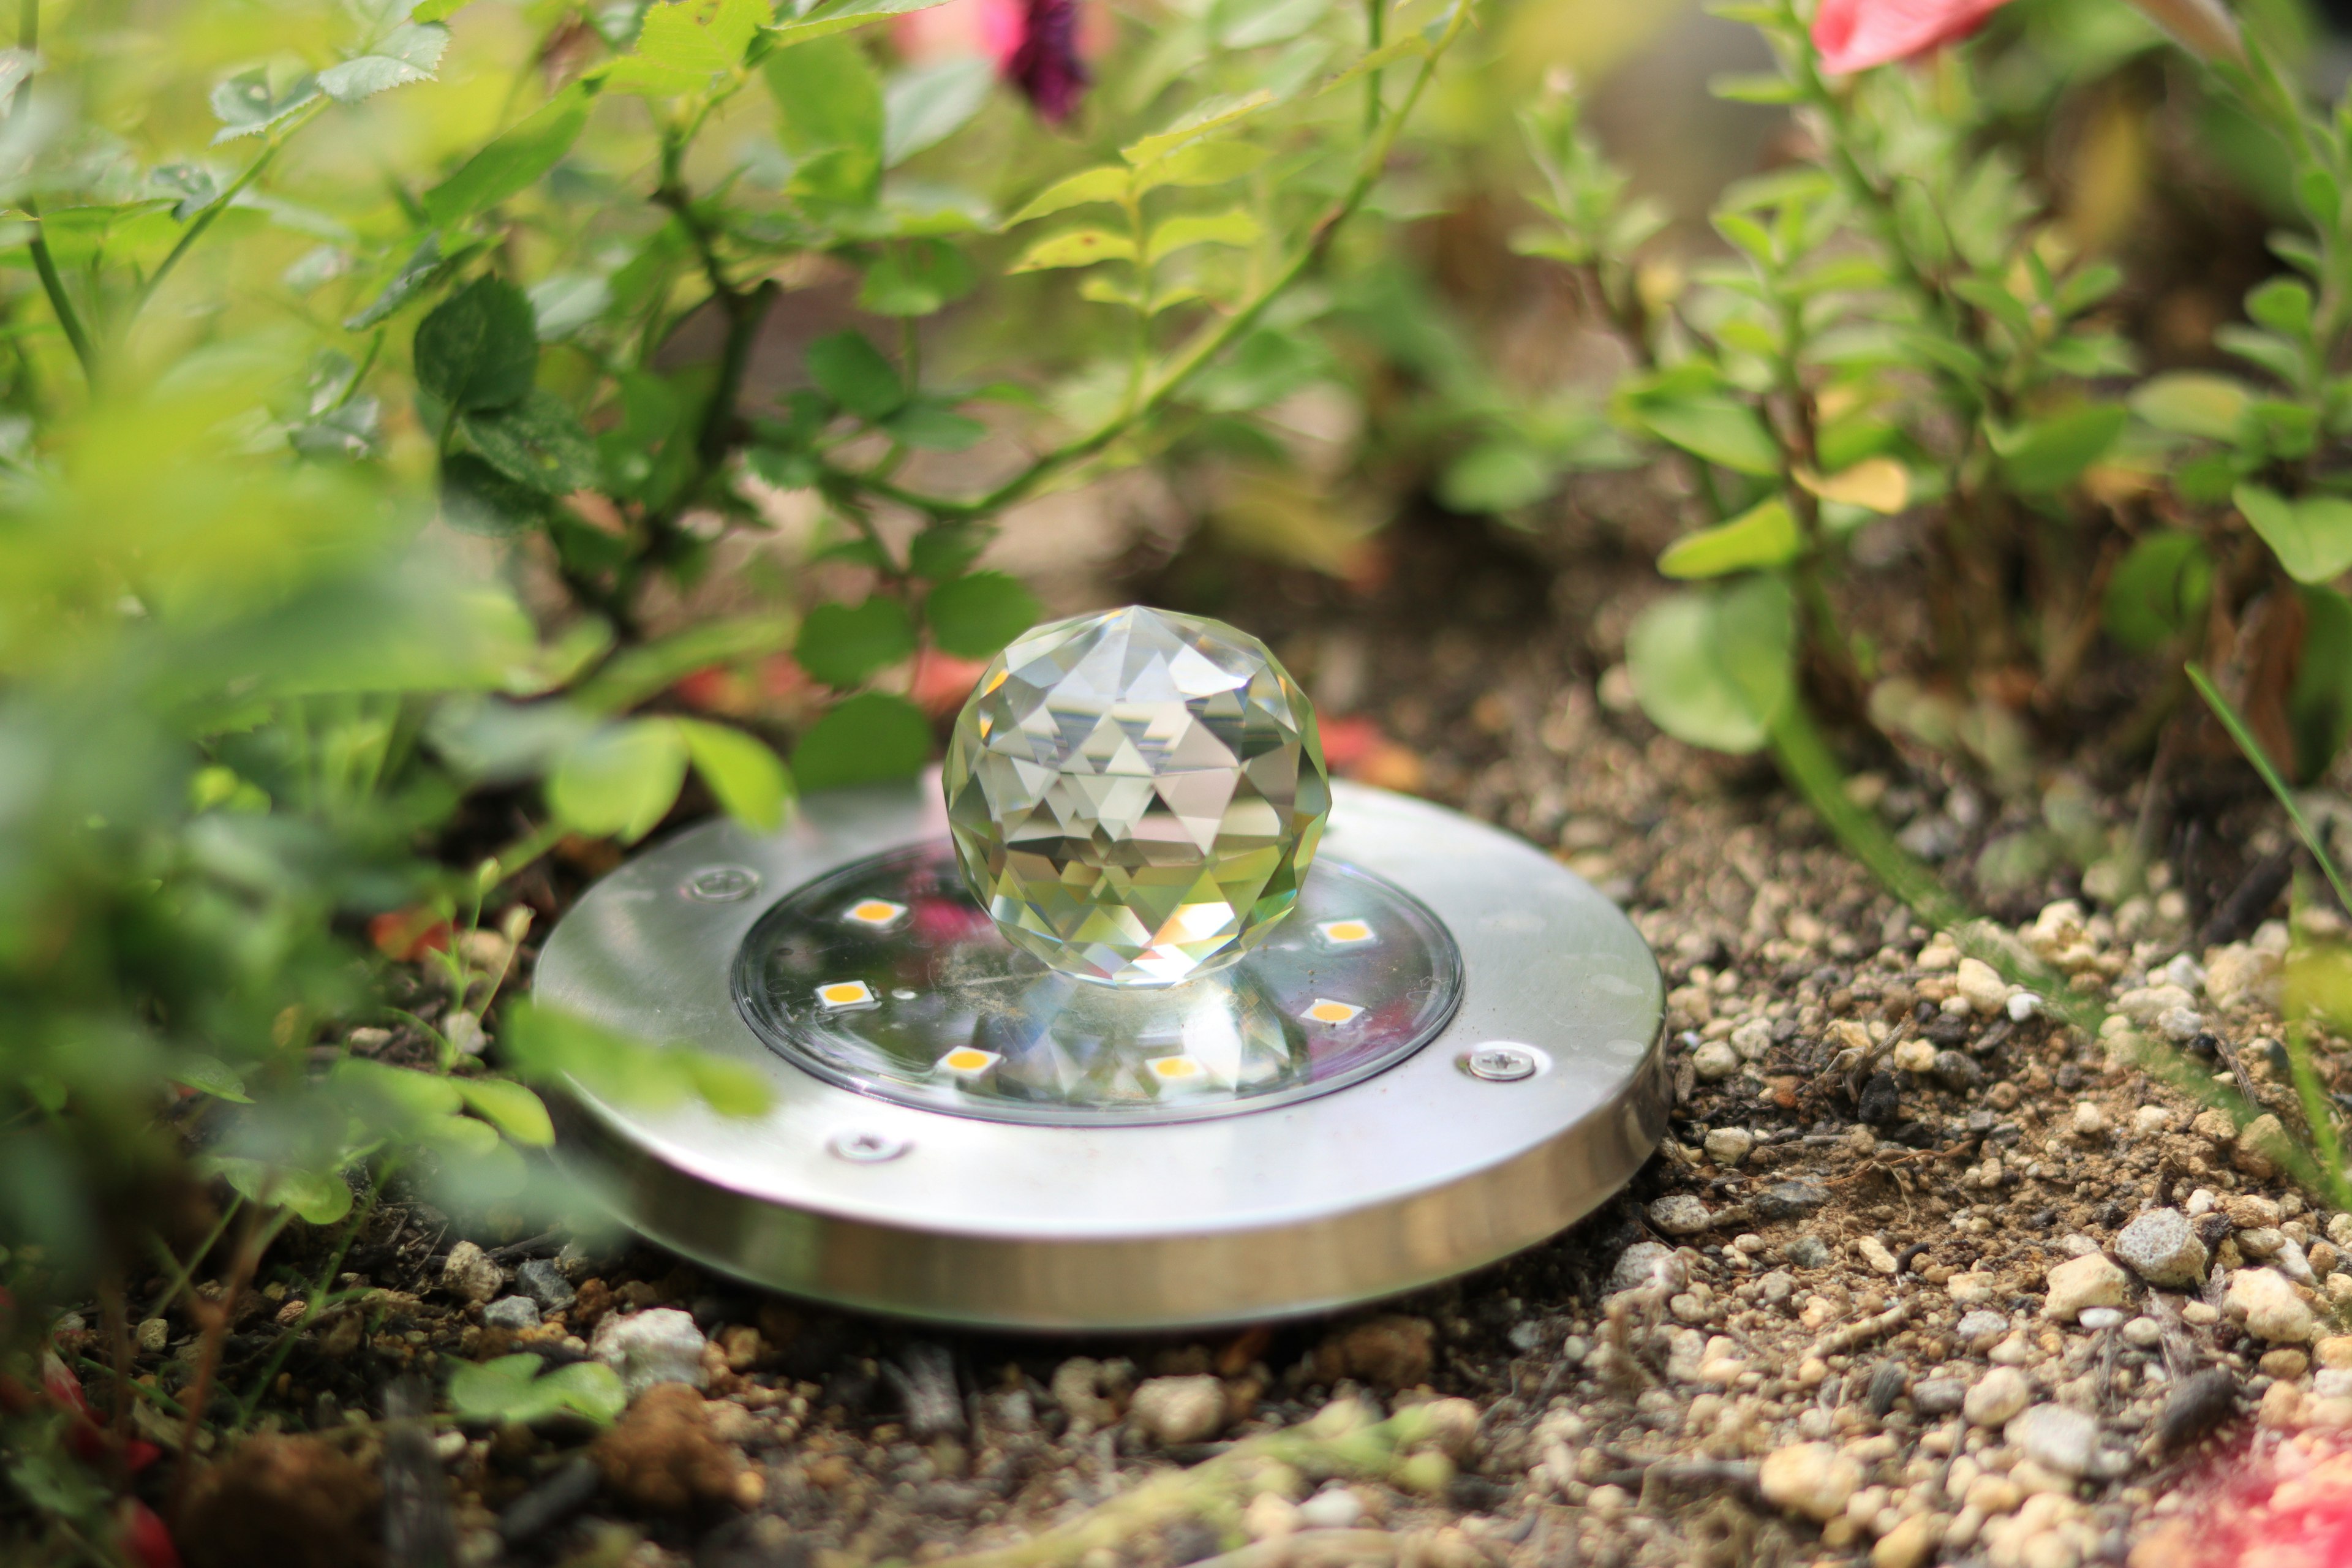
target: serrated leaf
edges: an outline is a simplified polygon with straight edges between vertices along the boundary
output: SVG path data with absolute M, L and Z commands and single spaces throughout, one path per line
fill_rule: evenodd
M 1049 269 L 1086 267 L 1105 260 L 1133 259 L 1136 252 L 1130 237 L 1095 227 L 1062 233 L 1035 242 L 1006 270 L 1013 274 Z
M 382 321 L 425 291 L 442 274 L 460 265 L 483 247 L 479 241 L 467 241 L 445 252 L 438 232 L 426 235 L 372 303 L 344 321 L 346 331 L 363 331 Z
M 554 1142 L 554 1131 L 550 1115 L 539 1096 L 524 1085 L 504 1079 L 457 1077 L 448 1079 L 469 1110 L 518 1143 L 529 1147 L 550 1147 Z
M 418 384 L 428 395 L 461 412 L 498 408 L 516 403 L 530 391 L 538 360 L 536 321 L 528 299 L 520 289 L 499 278 L 487 275 L 478 279 L 429 312 L 419 324 L 414 339 L 414 361 Z
M 723 810 L 756 833 L 772 833 L 782 826 L 792 802 L 792 784 L 780 759 L 764 742 L 740 730 L 696 720 L 676 720 L 696 772 L 707 784 Z
M 1651 605 L 1635 619 L 1626 637 L 1627 665 L 1643 710 L 1667 733 L 1690 744 L 1737 753 L 1760 749 L 1793 693 L 1796 637 L 1792 595 L 1779 577 L 1759 574 L 1713 592 L 1675 594 Z
M 1719 577 L 1737 572 L 1780 566 L 1795 560 L 1802 553 L 1804 539 L 1787 503 L 1775 498 L 1763 502 L 1738 517 L 1679 539 L 1660 556 L 1657 568 L 1667 577 L 1687 580 Z
M 528 189 L 555 166 L 572 147 L 586 122 L 591 100 L 585 86 L 576 82 L 477 152 L 464 165 L 425 195 L 423 205 L 430 221 L 438 226 L 455 223 Z
M 854 687 L 876 672 L 912 655 L 917 640 L 912 620 L 901 601 L 884 595 L 875 595 L 856 605 L 834 603 L 816 605 L 804 617 L 795 648 L 795 658 L 813 679 L 837 689 Z
M 371 53 L 341 63 L 318 73 L 317 87 L 336 101 L 352 104 L 399 86 L 435 79 L 439 61 L 447 46 L 449 35 L 446 26 L 408 23 L 394 29 Z
M 939 647 L 950 654 L 968 658 L 982 658 L 994 654 L 1034 624 L 1040 609 L 1037 600 L 1017 579 L 999 572 L 982 572 L 944 581 L 933 588 L 925 604 L 925 616 Z
M 908 393 L 895 366 L 861 333 L 850 329 L 817 339 L 806 351 L 805 363 L 810 374 L 820 390 L 845 410 L 871 422 L 886 418 L 905 405 Z
M 689 760 L 686 745 L 674 722 L 653 718 L 607 725 L 589 734 L 567 751 L 548 780 L 549 806 L 567 826 L 591 837 L 612 837 L 633 843 L 656 826 L 675 803 Z
M 931 744 L 930 724 L 923 713 L 906 699 L 890 693 L 870 692 L 850 697 L 828 710 L 802 738 L 792 757 L 793 773 L 803 789 L 808 791 L 880 782 L 913 775 L 930 759 Z
M 1244 247 L 1254 245 L 1263 237 L 1263 230 L 1255 216 L 1239 208 L 1214 214 L 1181 214 L 1163 220 L 1150 231 L 1147 244 L 1147 261 L 1154 264 L 1179 250 L 1202 244 Z
M 835 0 L 830 4 L 820 3 L 799 19 L 773 24 L 769 29 L 770 37 L 778 47 L 788 47 L 947 3 L 947 0 Z
M 543 389 L 533 389 L 512 406 L 459 416 L 457 429 L 489 464 L 509 479 L 550 495 L 562 495 L 593 485 L 599 473 L 596 444 L 563 399 Z
M 1145 137 L 1121 149 L 1122 157 L 1131 165 L 1143 165 L 1202 137 L 1223 131 L 1252 116 L 1272 104 L 1276 99 L 1271 91 L 1261 89 L 1237 96 L 1213 99 L 1202 103 L 1161 132 Z
M 2260 486 L 2240 485 L 2232 497 L 2247 521 L 2270 547 L 2284 569 L 2297 582 L 2313 584 L 2326 584 L 2352 567 L 2352 500 L 2327 496 L 2290 500 Z
M 1125 199 L 1130 176 L 1129 170 L 1115 165 L 1105 165 L 1068 176 L 1041 192 L 1004 223 L 1008 228 L 1078 205 L 1097 203 L 1116 203 Z

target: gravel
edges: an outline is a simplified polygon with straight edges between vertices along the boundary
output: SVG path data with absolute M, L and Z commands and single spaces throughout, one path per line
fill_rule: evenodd
M 2024 1411 L 2032 1394 L 2032 1385 L 2021 1373 L 2013 1367 L 1995 1366 L 1979 1378 L 1965 1396 L 1962 1411 L 1972 1425 L 1986 1427 L 2001 1427 Z
M 2210 1260 L 2208 1250 L 2196 1234 L 2189 1219 L 2175 1208 L 2164 1207 L 2140 1215 L 2123 1228 L 2115 1239 L 2114 1251 L 2122 1261 L 2149 1285 L 2175 1289 L 2201 1284 Z
M 627 1316 L 611 1315 L 600 1323 L 591 1346 L 593 1355 L 614 1368 L 632 1400 L 659 1384 L 682 1384 L 699 1390 L 708 1384 L 708 1373 L 702 1359 L 708 1342 L 689 1313 L 676 1309 L 656 1308 Z
M 1778 1508 L 1821 1522 L 1838 1516 L 1863 1484 L 1861 1468 L 1856 1462 L 1826 1442 L 1813 1442 L 1785 1447 L 1767 1456 L 1759 1469 L 1759 1484 L 1765 1499 Z

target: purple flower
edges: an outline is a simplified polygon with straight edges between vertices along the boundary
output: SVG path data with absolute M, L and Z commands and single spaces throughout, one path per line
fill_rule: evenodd
M 1026 0 L 1018 43 L 1003 61 L 1003 74 L 1019 88 L 1043 120 L 1058 124 L 1073 111 L 1090 79 L 1077 51 L 1078 0 Z

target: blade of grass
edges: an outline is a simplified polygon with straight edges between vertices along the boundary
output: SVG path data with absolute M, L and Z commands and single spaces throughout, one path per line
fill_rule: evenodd
M 2193 664 L 2185 667 L 2185 673 L 2285 812 L 2295 831 L 2313 856 L 2343 906 L 2352 910 L 2352 892 L 2347 892 L 2345 879 L 2293 794 L 2242 717 L 2204 672 Z

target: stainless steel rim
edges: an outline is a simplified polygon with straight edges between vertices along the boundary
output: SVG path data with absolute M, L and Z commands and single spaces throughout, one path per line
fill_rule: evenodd
M 980 1121 L 882 1101 L 814 1077 L 771 1051 L 736 1011 L 730 978 L 737 951 L 758 915 L 783 893 L 864 855 L 945 835 L 935 781 L 814 795 L 785 833 L 761 839 L 722 822 L 682 833 L 596 884 L 551 934 L 536 971 L 538 997 L 648 1039 L 682 1040 L 754 1066 L 775 1084 L 777 1103 L 765 1118 L 735 1121 L 695 1107 L 654 1111 L 606 1103 L 575 1089 L 564 1117 L 566 1160 L 623 1222 L 688 1258 L 753 1282 L 845 1306 L 977 1327 L 1137 1331 L 1306 1314 L 1405 1290 L 1497 1259 L 1554 1234 L 1603 1201 L 1646 1160 L 1664 1129 L 1659 971 L 1637 931 L 1590 886 L 1523 842 L 1432 804 L 1340 784 L 1322 853 L 1376 872 L 1412 892 L 1449 927 L 1463 954 L 1463 996 L 1449 1025 L 1414 1056 L 1338 1093 L 1215 1120 L 1147 1126 L 1068 1127 Z

